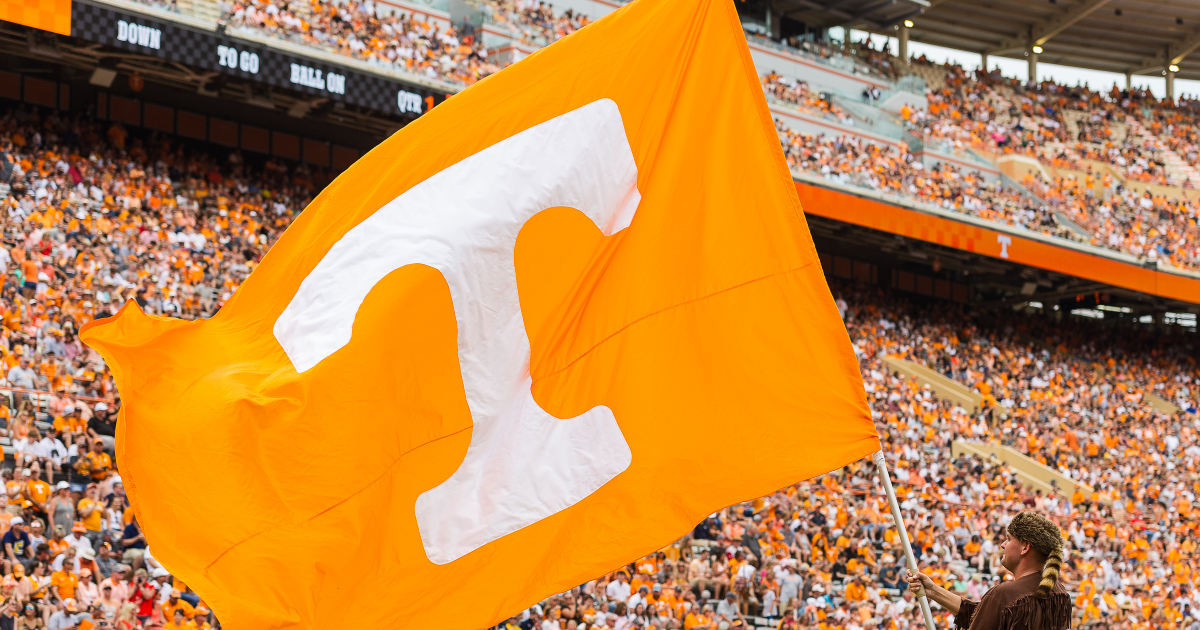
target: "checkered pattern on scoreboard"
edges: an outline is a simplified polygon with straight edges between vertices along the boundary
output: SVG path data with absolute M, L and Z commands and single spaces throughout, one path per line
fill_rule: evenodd
M 440 101 L 442 96 L 421 86 L 358 72 L 350 68 L 304 57 L 284 54 L 237 39 L 157 20 L 141 14 L 127 13 L 79 0 L 73 0 L 71 35 L 86 40 L 200 69 L 218 72 L 271 86 L 356 105 L 392 115 L 422 113 L 424 97 L 433 96 Z

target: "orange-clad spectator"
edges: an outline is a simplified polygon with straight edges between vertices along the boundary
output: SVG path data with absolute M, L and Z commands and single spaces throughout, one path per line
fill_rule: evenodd
M 82 474 L 86 469 L 86 474 L 90 475 L 93 480 L 97 482 L 101 481 L 108 477 L 112 470 L 112 459 L 104 449 L 104 441 L 96 437 L 92 442 L 92 450 L 88 452 L 79 458 L 80 466 L 79 470 Z
M 163 619 L 173 619 L 177 610 L 182 612 L 186 619 L 191 620 L 195 615 L 195 609 L 190 603 L 181 598 L 182 592 L 177 588 L 173 588 L 170 592 L 167 600 L 162 603 L 161 608 Z

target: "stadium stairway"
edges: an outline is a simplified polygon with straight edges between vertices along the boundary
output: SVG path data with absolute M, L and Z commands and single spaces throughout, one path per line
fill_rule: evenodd
M 1176 152 L 1165 145 L 1139 122 L 1130 117 L 1129 122 L 1130 131 L 1140 138 L 1146 146 L 1159 146 L 1166 162 L 1166 169 L 1170 177 L 1177 182 L 1190 182 L 1194 186 L 1200 185 L 1200 173 Z
M 925 80 L 928 89 L 936 92 L 945 87 L 948 70 L 942 66 L 934 65 L 912 64 L 910 67 L 911 72 Z
M 952 445 L 952 454 L 956 456 L 967 454 L 983 459 L 1007 463 L 1023 482 L 1047 494 L 1057 493 L 1069 499 L 1080 486 L 1088 496 L 1094 490 L 1089 486 L 1078 484 L 1063 474 L 1033 459 L 1011 447 L 1001 445 L 957 440 Z M 884 362 L 893 373 L 911 378 L 928 387 L 936 398 L 949 401 L 974 413 L 982 407 L 982 396 L 971 388 L 925 366 L 897 357 L 884 357 Z M 1172 403 L 1154 396 L 1162 405 L 1176 408 Z M 1156 401 L 1147 393 L 1147 402 L 1155 406 Z
M 952 455 L 956 457 L 966 453 L 982 459 L 1007 463 L 1023 482 L 1048 495 L 1056 493 L 1068 499 L 1074 494 L 1077 488 L 1081 488 L 1086 495 L 1090 495 L 1094 490 L 1089 486 L 1075 482 L 1061 473 L 1042 464 L 1011 447 L 995 444 L 958 440 L 952 443 Z
M 1179 406 L 1167 400 L 1149 392 L 1144 392 L 1145 402 L 1155 409 L 1170 416 L 1180 413 L 1181 409 Z
M 982 407 L 982 396 L 969 387 L 943 375 L 934 370 L 911 361 L 890 356 L 884 358 L 883 362 L 895 373 L 915 379 L 923 385 L 928 385 L 933 395 L 941 399 L 948 400 L 973 413 Z
M 1060 113 L 1067 130 L 1069 138 L 1078 138 L 1080 134 L 1080 121 L 1086 119 L 1090 119 L 1091 113 L 1079 110 L 1065 110 Z
M 994 160 L 1002 172 L 1018 182 L 1022 182 L 1026 173 L 1032 173 L 1035 177 L 1039 177 L 1046 181 L 1050 181 L 1054 179 L 1036 157 L 1014 153 L 1001 155 Z

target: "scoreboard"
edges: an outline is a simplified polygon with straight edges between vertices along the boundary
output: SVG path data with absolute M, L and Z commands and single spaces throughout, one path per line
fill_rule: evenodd
M 384 114 L 401 115 L 419 115 L 448 96 L 444 91 L 387 74 L 361 71 L 348 64 L 335 63 L 312 56 L 295 55 L 226 33 L 204 30 L 179 23 L 157 19 L 146 13 L 127 11 L 108 3 L 74 0 L 72 4 L 71 35 L 81 39 L 271 86 L 367 108 Z

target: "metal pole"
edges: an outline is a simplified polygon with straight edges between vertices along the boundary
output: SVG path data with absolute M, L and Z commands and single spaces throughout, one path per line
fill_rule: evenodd
M 883 451 L 879 450 L 873 455 L 873 459 L 884 487 L 907 561 L 908 567 L 914 574 L 918 574 L 918 566 L 915 559 L 900 509 L 890 477 Z M 918 599 L 928 630 L 936 629 L 927 596 L 922 586 L 918 594 Z

